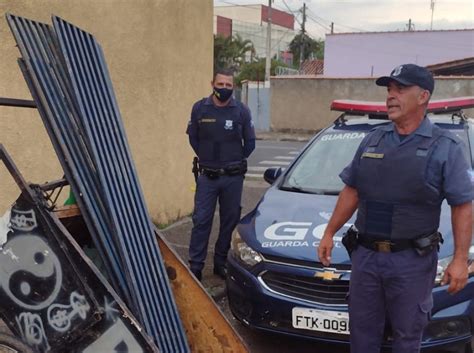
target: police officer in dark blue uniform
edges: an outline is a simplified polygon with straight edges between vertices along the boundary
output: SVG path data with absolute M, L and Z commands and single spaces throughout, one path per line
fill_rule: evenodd
M 472 229 L 472 203 L 474 192 L 468 173 L 469 167 L 462 151 L 461 141 L 451 133 L 436 126 L 425 116 L 427 105 L 434 88 L 434 81 L 430 72 L 424 68 L 409 63 L 394 69 L 390 75 L 377 79 L 376 85 L 388 87 L 386 102 L 390 124 L 374 129 L 362 142 L 352 162 L 340 175 L 345 185 L 341 193 L 318 250 L 319 258 L 325 266 L 329 265 L 334 235 L 358 208 L 355 225 L 358 231 L 357 244 L 351 255 L 352 267 L 349 296 L 350 339 L 352 353 L 379 353 L 383 337 L 386 315 L 392 327 L 394 353 L 419 353 L 422 333 L 433 305 L 431 296 L 437 265 L 437 250 L 440 237 L 438 230 L 442 202 L 446 199 L 452 210 L 452 223 L 455 248 L 452 261 L 445 272 L 443 282 L 449 284 L 448 292 L 455 293 L 466 285 L 468 274 L 468 251 L 471 243 Z
M 199 101 L 194 104 L 187 130 L 190 143 L 199 159 L 199 168 L 200 174 L 197 180 L 193 218 L 193 226 L 189 249 L 189 261 L 191 270 L 197 278 L 201 280 L 217 200 L 219 201 L 220 215 L 220 226 L 218 238 L 215 245 L 214 258 L 214 273 L 222 278 L 226 278 L 226 258 L 230 245 L 232 232 L 239 220 L 241 208 L 240 204 L 243 185 L 244 175 L 247 169 L 246 159 L 255 148 L 255 133 L 249 109 L 240 102 L 236 101 L 232 96 L 234 84 L 232 71 L 221 70 L 216 72 L 212 82 L 213 92 L 210 96 Z

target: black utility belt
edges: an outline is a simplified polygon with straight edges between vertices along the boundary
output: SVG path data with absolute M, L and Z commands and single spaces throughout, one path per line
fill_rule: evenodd
M 245 173 L 240 166 L 239 164 L 237 167 L 231 167 L 218 169 L 214 169 L 203 167 L 201 169 L 202 174 L 206 176 L 211 179 L 215 179 L 221 176 L 227 175 L 228 176 L 234 176 L 241 175 L 245 174 Z
M 371 250 L 379 252 L 397 252 L 409 249 L 415 249 L 418 253 L 423 254 L 432 250 L 436 247 L 439 249 L 439 244 L 444 242 L 440 232 L 436 232 L 413 239 L 405 239 L 387 240 L 376 238 L 362 234 L 358 234 L 357 239 L 357 243 Z

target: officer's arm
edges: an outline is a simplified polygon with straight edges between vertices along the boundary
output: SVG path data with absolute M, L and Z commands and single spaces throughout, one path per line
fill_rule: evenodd
M 200 105 L 199 103 L 195 103 L 192 109 L 186 132 L 188 134 L 189 138 L 189 142 L 194 151 L 196 155 L 198 155 L 199 145 L 198 131 L 197 116 L 198 110 Z
M 453 259 L 445 271 L 442 281 L 442 285 L 449 283 L 448 292 L 453 294 L 461 290 L 466 285 L 468 276 L 468 252 L 471 244 L 472 232 L 472 203 L 468 202 L 460 205 L 452 206 L 451 209 L 453 233 L 455 247 Z
M 472 203 L 468 202 L 461 205 L 453 206 L 451 208 L 451 212 L 453 232 L 454 242 L 455 248 L 454 253 L 453 260 L 457 260 L 467 262 L 468 258 L 468 252 L 471 245 L 472 237 L 472 221 L 473 223 L 472 214 L 473 210 L 472 207 Z
M 341 192 L 337 201 L 335 209 L 332 215 L 326 228 L 325 232 L 332 237 L 352 216 L 356 210 L 358 205 L 358 194 L 356 189 L 346 185 Z
M 241 107 L 241 111 L 243 122 L 243 153 L 245 158 L 248 158 L 255 148 L 255 142 L 256 138 L 254 126 L 249 108 L 242 104 Z
M 334 235 L 351 217 L 356 210 L 358 205 L 358 194 L 356 189 L 346 185 L 340 193 L 333 214 L 330 219 L 318 248 L 318 257 L 324 266 L 329 266 L 331 259 L 331 254 L 333 246 L 333 241 L 332 239 Z
M 198 137 L 194 135 L 189 135 L 189 142 L 194 151 L 196 155 L 198 155 L 199 141 Z
M 245 158 L 248 158 L 255 148 L 255 139 L 246 139 L 244 140 L 243 149 L 243 153 Z

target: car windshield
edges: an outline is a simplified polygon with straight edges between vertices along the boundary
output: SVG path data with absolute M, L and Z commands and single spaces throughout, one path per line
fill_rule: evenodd
M 301 157 L 292 167 L 288 172 L 280 189 L 284 190 L 307 193 L 334 195 L 338 194 L 344 186 L 343 181 L 338 177 L 341 172 L 351 161 L 359 145 L 370 129 L 370 126 L 366 131 L 356 130 L 355 125 L 352 131 L 342 131 L 332 129 L 322 133 L 305 151 Z M 457 126 L 450 124 L 438 124 L 440 127 L 448 129 L 464 141 L 465 151 L 465 156 L 471 166 L 471 159 L 468 147 L 468 138 L 466 130 Z
M 344 167 L 348 165 L 352 159 L 360 143 L 367 133 L 366 131 L 335 131 L 331 130 L 324 133 L 318 137 L 304 153 L 287 175 L 280 189 L 303 192 L 322 194 L 338 194 L 342 189 L 344 185 L 339 176 Z

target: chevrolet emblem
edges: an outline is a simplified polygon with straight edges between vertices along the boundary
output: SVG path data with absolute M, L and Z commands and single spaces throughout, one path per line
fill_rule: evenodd
M 328 281 L 332 281 L 340 279 L 342 275 L 341 273 L 336 273 L 333 271 L 329 270 L 325 270 L 325 271 L 315 273 L 314 277 L 324 279 L 322 280 Z

